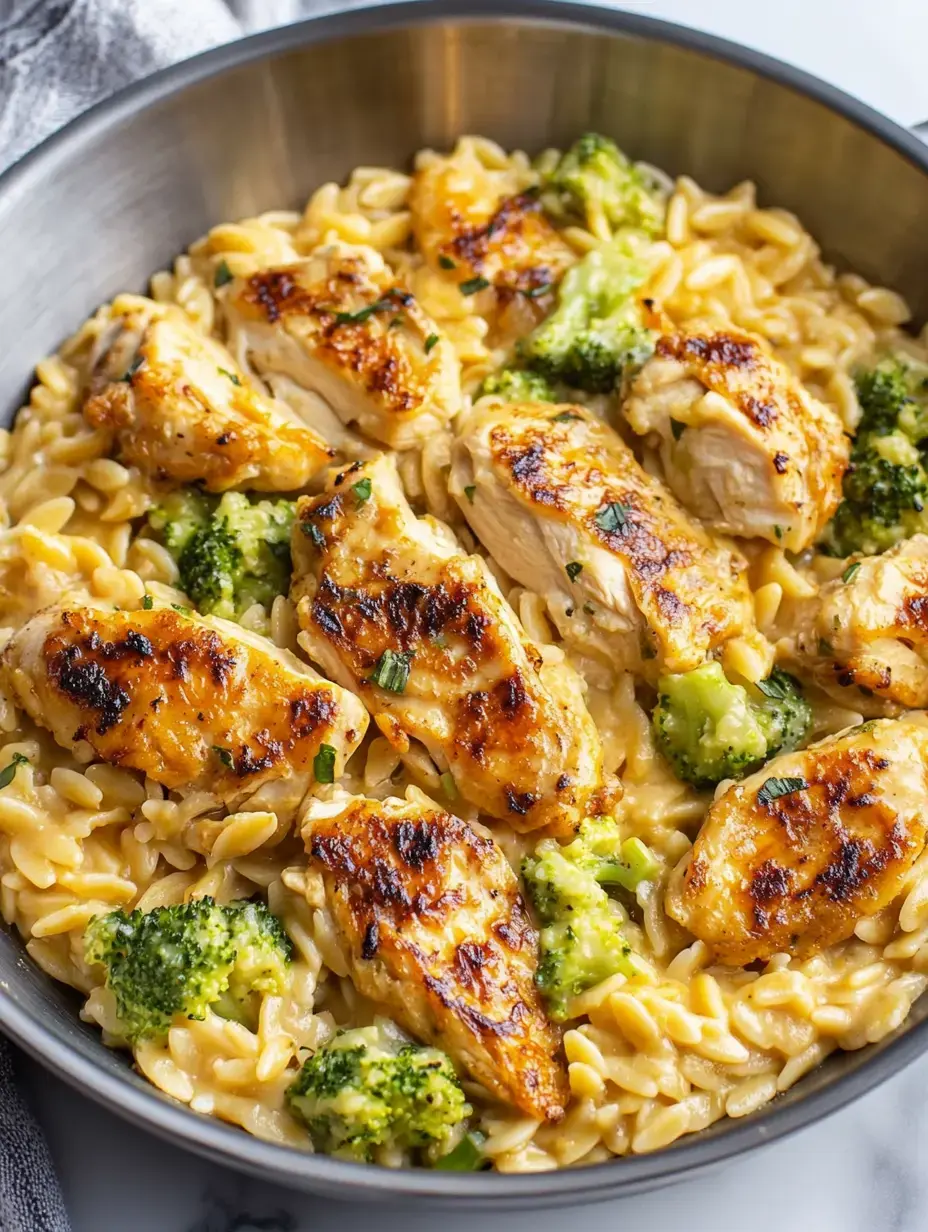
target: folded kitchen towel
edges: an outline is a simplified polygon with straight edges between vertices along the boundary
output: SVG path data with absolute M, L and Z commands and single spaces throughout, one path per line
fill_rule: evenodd
M 70 1226 L 53 1166 L 44 1137 L 22 1097 L 15 1080 L 14 1061 L 18 1062 L 21 1054 L 0 1038 L 0 1232 L 69 1232 Z

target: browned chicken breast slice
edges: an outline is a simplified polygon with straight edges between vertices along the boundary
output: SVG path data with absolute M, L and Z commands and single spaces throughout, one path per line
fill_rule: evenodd
M 849 564 L 843 575 L 823 587 L 817 596 L 800 602 L 794 616 L 795 632 L 781 642 L 781 653 L 827 693 L 866 715 L 873 716 L 928 706 L 928 536 L 919 533 L 879 556 L 862 558 Z
M 482 557 L 464 555 L 449 532 L 430 518 L 416 518 L 404 496 L 393 459 L 383 456 L 332 476 L 324 495 L 300 499 L 293 539 L 294 579 L 302 646 L 327 675 L 359 693 L 387 738 L 404 752 L 411 740 L 420 740 L 441 770 L 449 770 L 461 796 L 489 815 L 506 820 L 519 831 L 549 826 L 569 832 L 586 814 L 607 808 L 611 793 L 603 789 L 602 744 L 585 706 L 579 677 L 565 662 L 545 664 L 501 594 Z
M 752 627 L 752 609 L 741 556 L 715 542 L 689 518 L 666 489 L 643 469 L 618 435 L 581 407 L 537 404 L 478 406 L 462 425 L 453 449 L 450 489 L 474 531 L 502 567 L 520 583 L 543 596 L 556 627 L 567 642 L 621 670 L 683 672 L 699 665 L 727 639 Z
M 520 895 L 517 879 L 500 848 L 460 819 L 437 809 L 390 799 L 353 801 L 338 815 L 308 822 L 303 832 L 311 866 L 322 871 L 326 900 L 358 991 L 384 1007 L 410 1035 L 446 1050 L 454 1061 L 498 1098 L 534 1117 L 555 1121 L 562 1118 L 567 1097 L 566 1073 L 556 1055 L 561 1041 L 543 1012 L 534 982 L 538 940 Z
M 576 255 L 546 219 L 536 191 L 514 192 L 510 174 L 486 167 L 471 147 L 463 144 L 448 157 L 433 156 L 414 176 L 410 199 L 415 238 L 430 267 L 454 284 L 462 284 L 465 296 L 483 288 L 468 286 L 476 280 L 494 289 L 502 304 L 517 294 L 535 301 L 554 288 L 567 268 L 576 261 Z
M 805 958 L 849 937 L 858 921 L 879 911 L 899 894 L 905 875 L 922 851 L 928 837 L 928 727 L 913 722 L 885 720 L 866 723 L 801 752 L 778 757 L 753 776 L 727 790 L 711 807 L 684 870 L 671 884 L 664 904 L 669 915 L 706 943 L 719 961 L 740 966 L 783 952 Z
M 106 337 L 96 362 L 83 415 L 92 426 L 112 430 L 120 458 L 155 479 L 185 484 L 198 483 L 214 492 L 243 487 L 261 491 L 287 491 L 300 488 L 334 457 L 324 440 L 294 418 L 286 406 L 258 390 L 223 345 L 197 331 L 179 312 L 152 315 L 152 310 L 140 309 L 123 314 Z
M 231 347 L 243 364 L 251 364 L 264 378 L 286 378 L 321 397 L 345 424 L 353 424 L 369 436 L 396 449 L 410 448 L 446 424 L 460 407 L 459 370 L 454 348 L 373 248 L 335 244 L 320 248 L 299 264 L 264 270 L 230 285 L 224 299 Z
M 0 660 L 0 672 L 15 701 L 62 746 L 80 753 L 82 748 L 111 763 L 141 772 L 170 789 L 203 789 L 225 800 L 253 791 L 269 780 L 303 774 L 312 783 L 314 759 L 324 744 L 333 748 L 336 776 L 363 736 L 369 719 L 359 701 L 266 640 L 226 621 L 194 618 L 165 608 L 128 612 L 60 607 L 44 610 L 22 627 L 7 645 Z
M 849 441 L 835 412 L 809 395 L 786 367 L 767 352 L 760 340 L 740 330 L 694 326 L 659 338 L 654 355 L 637 375 L 623 410 L 628 423 L 639 434 L 653 434 L 659 439 L 665 477 L 676 496 L 711 528 L 729 534 L 767 539 L 793 551 L 801 551 L 815 540 L 841 501 L 841 483 L 849 459 Z

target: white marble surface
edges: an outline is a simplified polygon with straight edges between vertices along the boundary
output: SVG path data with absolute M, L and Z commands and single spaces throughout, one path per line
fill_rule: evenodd
M 927 1057 L 883 1087 L 824 1123 L 698 1180 L 637 1198 L 584 1209 L 584 1229 L 662 1232 L 918 1232 L 928 1228 L 928 1061 Z M 168 1146 L 108 1114 L 24 1060 L 23 1082 L 45 1127 L 60 1175 L 75 1232 L 310 1232 L 352 1232 L 376 1222 L 377 1232 L 427 1232 L 439 1219 L 444 1232 L 463 1232 L 478 1223 L 494 1232 L 551 1232 L 563 1226 L 566 1212 L 504 1216 L 434 1213 L 423 1207 L 385 1209 L 325 1201 L 243 1179 Z M 625 7 L 699 26 L 791 61 L 847 89 L 906 124 L 928 118 L 928 76 L 924 71 L 928 10 L 925 0 L 882 0 L 878 6 L 853 0 L 700 0 L 654 0 Z M 299 0 L 249 0 L 251 12 L 279 19 Z

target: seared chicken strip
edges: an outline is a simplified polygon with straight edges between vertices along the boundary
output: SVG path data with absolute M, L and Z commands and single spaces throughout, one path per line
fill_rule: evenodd
M 120 458 L 156 479 L 185 484 L 199 483 L 215 493 L 241 487 L 262 491 L 287 491 L 303 487 L 323 466 L 332 462 L 333 453 L 322 439 L 294 418 L 286 406 L 257 390 L 223 345 L 197 331 L 179 312 L 159 312 L 152 308 L 134 310 L 120 316 L 97 358 L 83 415 L 92 426 L 113 431 Z
M 801 602 L 794 613 L 796 632 L 782 642 L 781 653 L 833 697 L 869 716 L 898 712 L 899 708 L 928 708 L 928 536 L 919 533 L 879 556 L 862 558 L 849 564 L 843 575 L 823 587 L 817 596 Z
M 760 340 L 740 330 L 696 326 L 660 337 L 654 354 L 635 379 L 623 412 L 634 432 L 658 436 L 666 480 L 681 502 L 711 528 L 729 534 L 767 539 L 795 552 L 813 543 L 840 503 L 842 479 L 849 459 L 849 441 L 836 414 L 807 393 L 788 369 L 765 350 Z
M 481 557 L 464 555 L 448 531 L 430 518 L 416 518 L 406 501 L 392 458 L 382 457 L 333 476 L 323 496 L 300 499 L 293 539 L 294 587 L 303 647 L 330 677 L 359 693 L 390 742 L 405 752 L 411 739 L 421 741 L 441 770 L 449 769 L 460 795 L 486 813 L 525 831 L 547 826 L 569 832 L 584 816 L 609 806 L 609 791 L 603 791 L 602 747 L 584 703 L 579 676 L 564 663 L 545 664 L 526 636 Z
M 492 1094 L 533 1117 L 555 1121 L 562 1117 L 567 1096 L 566 1073 L 555 1057 L 560 1040 L 543 1012 L 534 982 L 538 940 L 519 892 L 517 878 L 499 847 L 458 818 L 437 809 L 390 799 L 353 801 L 339 815 L 309 821 L 303 831 L 311 866 L 321 870 L 327 904 L 349 963 L 352 980 L 361 994 L 385 1007 L 398 1024 L 421 1041 L 441 1047 Z
M 535 299 L 554 287 L 568 267 L 576 261 L 576 255 L 546 219 L 536 192 L 507 192 L 507 174 L 486 167 L 470 148 L 465 147 L 446 157 L 435 157 L 416 173 L 409 199 L 416 241 L 431 267 L 450 282 L 465 285 L 464 294 L 470 293 L 467 284 L 480 279 L 494 288 L 502 302 L 518 293 Z
M 65 749 L 90 751 L 105 761 L 141 772 L 169 789 L 203 789 L 225 800 L 251 792 L 267 781 L 301 775 L 312 783 L 314 758 L 326 744 L 333 750 L 336 777 L 363 736 L 369 720 L 358 699 L 318 676 L 294 656 L 232 623 L 183 615 L 169 608 L 128 612 L 58 607 L 39 613 L 16 633 L 0 657 L 0 673 L 14 700 Z
M 554 623 L 567 642 L 621 670 L 682 672 L 700 665 L 721 643 L 751 627 L 752 613 L 742 557 L 728 548 L 716 545 L 684 512 L 658 481 L 644 471 L 619 436 L 581 407 L 531 403 L 475 408 L 453 446 L 450 488 L 472 528 L 500 565 L 519 582 L 544 597 Z
M 414 446 L 445 425 L 460 407 L 459 369 L 453 347 L 376 252 L 368 247 L 335 244 L 318 249 L 301 263 L 262 271 L 230 284 L 224 299 L 231 347 L 241 361 L 269 379 L 283 377 L 320 396 L 345 424 L 355 424 L 365 434 L 398 450 Z
M 708 945 L 717 959 L 739 967 L 784 952 L 805 958 L 849 937 L 858 921 L 881 910 L 899 894 L 904 878 L 928 840 L 928 727 L 909 721 L 881 720 L 859 726 L 801 752 L 779 756 L 753 776 L 727 790 L 711 807 L 683 872 L 672 882 L 665 901 L 666 912 Z

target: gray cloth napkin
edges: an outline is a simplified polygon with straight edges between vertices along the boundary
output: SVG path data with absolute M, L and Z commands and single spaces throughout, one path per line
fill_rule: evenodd
M 258 29 L 284 24 L 309 13 L 340 6 L 336 0 L 167 0 L 0 0 L 0 171 L 88 106 L 157 69 Z M 70 1225 L 45 1139 L 17 1089 L 14 1070 L 21 1054 L 0 1038 L 0 1232 L 69 1232 Z

